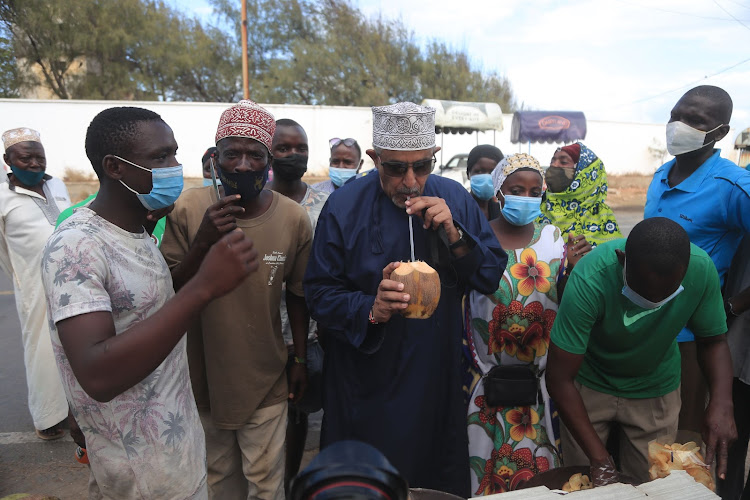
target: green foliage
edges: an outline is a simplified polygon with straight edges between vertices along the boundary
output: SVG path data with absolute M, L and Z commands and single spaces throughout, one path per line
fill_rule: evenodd
M 0 97 L 4 98 L 19 97 L 19 89 L 20 85 L 16 58 L 13 50 L 10 33 L 0 24 Z
M 211 20 L 189 18 L 161 0 L 3 0 L 0 4 L 0 40 L 0 66 L 6 70 L 0 80 L 0 95 L 16 95 L 28 80 L 64 99 L 119 99 L 209 101 L 235 102 L 242 94 L 240 4 L 234 0 L 212 0 L 215 14 Z M 369 19 L 347 0 L 247 0 L 249 77 L 252 98 L 260 102 L 366 106 L 406 100 L 418 102 L 423 98 L 498 102 L 505 111 L 515 108 L 508 80 L 493 73 L 485 74 L 472 65 L 466 53 L 449 49 L 444 43 L 435 41 L 422 50 L 402 21 L 378 17 Z

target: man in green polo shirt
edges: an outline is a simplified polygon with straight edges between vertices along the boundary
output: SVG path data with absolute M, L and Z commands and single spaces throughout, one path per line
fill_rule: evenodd
M 690 242 L 687 233 L 677 223 L 665 218 L 650 218 L 636 225 L 627 240 L 621 239 L 600 245 L 580 262 L 570 277 L 552 331 L 546 378 L 549 393 L 558 405 L 564 426 L 561 432 L 564 465 L 590 465 L 595 486 L 617 481 L 618 474 L 605 446 L 612 422 L 617 422 L 622 430 L 620 441 L 620 465 L 623 473 L 642 481 L 648 480 L 647 450 L 649 441 L 676 435 L 680 405 L 680 355 L 675 338 L 686 324 L 696 334 L 702 369 L 710 385 L 711 398 L 705 414 L 703 431 L 707 460 L 712 461 L 716 452 L 720 478 L 725 474 L 728 445 L 736 438 L 731 391 L 732 381 L 731 359 L 725 336 L 727 328 L 717 271 L 708 255 Z

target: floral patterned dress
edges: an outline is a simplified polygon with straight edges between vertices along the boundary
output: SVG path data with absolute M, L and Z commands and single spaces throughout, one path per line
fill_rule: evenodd
M 497 365 L 531 365 L 538 373 L 545 368 L 551 328 L 556 315 L 558 302 L 556 281 L 564 258 L 564 243 L 559 229 L 551 225 L 535 224 L 534 234 L 527 248 L 508 251 L 508 265 L 495 294 L 487 295 L 472 291 L 466 303 L 467 338 L 475 367 L 484 375 Z M 560 454 L 554 443 L 553 421 L 546 387 L 542 384 L 543 403 L 534 406 L 488 408 L 485 402 L 483 382 L 474 384 L 468 410 L 468 428 L 472 491 L 476 495 L 487 495 L 514 490 L 523 482 L 540 473 L 560 465 Z

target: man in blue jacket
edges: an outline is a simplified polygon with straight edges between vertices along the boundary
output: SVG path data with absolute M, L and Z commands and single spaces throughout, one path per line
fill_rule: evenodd
M 410 103 L 400 103 L 373 109 L 373 149 L 366 151 L 375 163 L 378 175 L 369 175 L 346 184 L 331 195 L 320 216 L 304 282 L 305 294 L 313 317 L 318 321 L 325 347 L 323 398 L 325 414 L 320 442 L 323 447 L 339 440 L 352 439 L 366 441 L 381 450 L 413 487 L 430 488 L 469 496 L 469 471 L 465 411 L 461 389 L 461 297 L 469 287 L 490 294 L 496 289 L 508 259 L 474 200 L 464 188 L 452 180 L 430 175 L 435 163 L 434 109 Z M 407 319 L 400 314 L 410 301 L 401 284 L 389 278 L 401 261 L 411 260 L 410 224 L 413 230 L 413 258 L 426 261 L 439 273 L 443 289 L 436 312 L 427 320 Z

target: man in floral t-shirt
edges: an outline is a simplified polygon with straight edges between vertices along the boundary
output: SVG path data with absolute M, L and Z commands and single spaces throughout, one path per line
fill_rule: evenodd
M 42 263 L 42 276 L 48 303 L 53 348 L 70 408 L 85 437 L 91 468 L 89 498 L 134 499 L 207 499 L 205 442 L 189 379 L 184 334 L 193 317 L 212 300 L 230 291 L 259 266 L 251 242 L 238 232 L 229 233 L 212 247 L 195 277 L 175 295 L 167 264 L 144 227 L 150 213 L 170 207 L 182 190 L 182 170 L 175 157 L 177 146 L 170 127 L 155 113 L 141 108 L 111 108 L 96 115 L 87 132 L 86 150 L 101 183 L 100 192 L 90 205 L 79 209 L 58 227 L 47 242 Z

